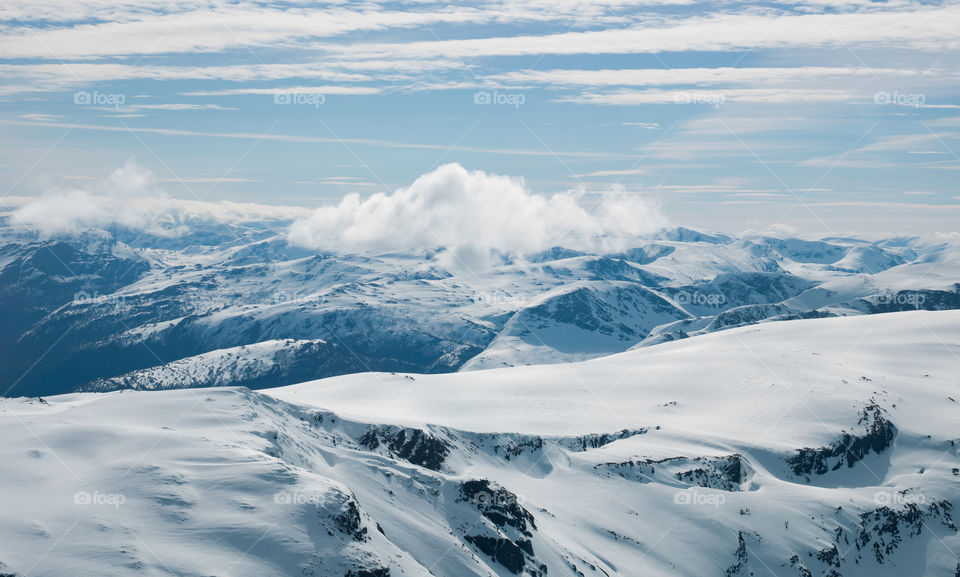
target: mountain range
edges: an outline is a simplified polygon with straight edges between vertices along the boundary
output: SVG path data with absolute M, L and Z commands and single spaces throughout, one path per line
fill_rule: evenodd
M 582 360 L 759 322 L 912 310 L 960 309 L 960 239 L 949 235 L 886 239 L 824 238 L 815 240 L 759 233 L 731 236 L 673 227 L 635 240 L 630 248 L 598 255 L 561 247 L 528 254 L 495 253 L 491 263 L 470 267 L 442 248 L 393 252 L 308 250 L 289 243 L 287 234 L 297 212 L 247 214 L 240 211 L 228 218 L 183 212 L 164 225 L 166 234 L 117 226 L 43 234 L 16 225 L 9 212 L 0 214 L 0 383 L 7 396 L 48 395 L 69 392 L 241 385 L 258 389 L 350 373 L 374 371 L 437 373 Z

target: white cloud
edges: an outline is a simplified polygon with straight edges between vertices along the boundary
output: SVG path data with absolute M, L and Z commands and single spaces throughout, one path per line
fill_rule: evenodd
M 284 63 L 257 63 L 245 65 L 196 66 L 149 65 L 140 63 L 136 65 L 98 62 L 66 62 L 60 63 L 0 64 L 0 72 L 4 77 L 21 79 L 24 84 L 5 85 L 0 94 L 13 94 L 32 91 L 56 91 L 76 86 L 93 86 L 97 84 L 122 80 L 148 79 L 158 81 L 184 80 L 245 82 L 270 81 L 291 79 L 320 80 L 324 82 L 356 82 L 372 80 L 370 76 L 332 69 L 335 64 L 308 62 Z M 363 63 L 365 69 L 376 69 L 375 63 Z M 381 63 L 381 68 L 386 68 L 388 63 Z
M 960 139 L 960 134 L 953 132 L 927 133 L 889 135 L 880 137 L 870 143 L 853 147 L 843 153 L 812 158 L 802 161 L 800 165 L 811 166 L 821 166 L 851 168 L 888 168 L 894 165 L 890 158 L 902 155 L 908 155 L 918 147 L 942 147 L 944 152 L 951 153 L 947 143 Z
M 243 95 L 274 95 L 280 93 L 335 95 L 369 95 L 383 92 L 380 88 L 369 86 L 344 86 L 328 85 L 326 86 L 282 86 L 271 88 L 249 88 L 227 89 L 212 91 L 203 91 L 183 92 L 183 96 L 220 96 Z
M 647 173 L 646 169 L 638 168 L 631 168 L 629 169 L 605 170 L 600 170 L 582 174 L 574 175 L 575 178 L 604 177 L 613 176 L 626 176 L 641 175 Z
M 37 113 L 29 113 L 27 114 L 21 114 L 20 118 L 42 122 L 51 122 L 59 120 L 63 117 L 57 114 Z
M 566 69 L 514 71 L 489 77 L 491 80 L 515 84 L 542 84 L 562 86 L 646 86 L 669 85 L 712 85 L 730 83 L 744 83 L 764 85 L 770 83 L 805 83 L 819 79 L 834 80 L 855 77 L 921 77 L 921 71 L 903 69 L 856 67 L 799 66 L 795 67 L 709 68 L 601 69 L 596 70 Z
M 470 58 L 496 56 L 598 54 L 632 54 L 695 51 L 730 51 L 778 48 L 810 48 L 874 46 L 895 44 L 902 48 L 932 51 L 944 51 L 960 45 L 956 32 L 956 23 L 960 15 L 960 6 L 948 5 L 941 7 L 859 13 L 792 14 L 784 15 L 778 11 L 718 15 L 669 20 L 654 18 L 631 27 L 555 34 L 425 41 L 383 44 L 363 44 L 346 46 L 324 45 L 326 49 L 340 53 L 345 57 L 361 59 L 387 57 L 426 57 L 441 54 L 448 58 Z
M 139 231 L 154 236 L 171 237 L 189 232 L 191 224 L 199 221 L 233 223 L 243 220 L 265 220 L 270 219 L 291 221 L 310 213 L 305 209 L 294 207 L 270 206 L 225 202 L 184 201 L 171 198 L 159 188 L 157 178 L 148 170 L 129 160 L 105 179 L 90 180 L 88 188 L 72 188 L 49 191 L 38 197 L 14 199 L 11 203 L 18 207 L 11 214 L 11 223 L 17 227 L 34 231 L 46 237 L 117 227 Z M 189 178 L 185 181 L 199 182 L 207 180 Z
M 837 122 L 837 118 L 804 116 L 785 116 L 781 114 L 764 114 L 760 111 L 752 111 L 752 116 L 702 116 L 696 117 L 684 123 L 683 128 L 676 131 L 677 134 L 701 137 L 715 135 L 723 136 L 753 134 L 769 132 L 792 131 L 806 131 L 821 130 L 823 125 Z
M 632 239 L 663 227 L 668 222 L 657 208 L 644 198 L 621 191 L 595 195 L 580 190 L 546 196 L 530 193 L 522 180 L 478 171 L 468 171 L 458 164 L 448 164 L 418 178 L 408 187 L 399 189 L 392 194 L 378 193 L 364 200 L 357 194 L 348 195 L 338 204 L 319 208 L 310 217 L 294 222 L 287 237 L 292 244 L 317 249 L 395 250 L 421 248 L 445 248 L 449 264 L 479 265 L 491 251 L 521 255 L 559 245 L 577 249 L 601 250 L 621 248 Z
M 0 58 L 25 59 L 24 63 L 0 63 L 0 74 L 11 81 L 0 87 L 0 97 L 30 92 L 47 92 L 124 80 L 218 80 L 241 83 L 286 80 L 303 85 L 320 82 L 323 94 L 361 94 L 491 88 L 514 85 L 559 88 L 734 84 L 738 86 L 804 85 L 819 81 L 821 91 L 791 92 L 802 99 L 837 100 L 823 91 L 840 83 L 875 81 L 884 78 L 942 84 L 956 78 L 949 65 L 924 71 L 927 56 L 913 69 L 871 68 L 865 65 L 602 70 L 515 70 L 479 77 L 474 71 L 487 69 L 479 60 L 484 57 L 725 51 L 840 48 L 861 54 L 884 48 L 945 52 L 960 46 L 955 30 L 960 8 L 951 2 L 937 7 L 902 1 L 818 0 L 799 9 L 785 12 L 768 7 L 723 3 L 698 11 L 656 10 L 656 6 L 690 4 L 694 0 L 516 0 L 476 4 L 417 2 L 385 8 L 373 3 L 306 2 L 293 5 L 219 0 L 179 0 L 161 5 L 140 0 L 124 0 L 115 4 L 104 0 L 45 0 L 0 7 L 0 21 L 12 22 L 0 37 Z M 656 93 L 602 94 L 587 94 L 574 101 L 604 104 L 640 104 L 659 101 Z M 271 88 L 198 87 L 187 94 L 223 96 L 269 93 Z M 198 66 L 194 62 L 210 62 L 237 49 L 255 55 L 248 63 Z M 785 95 L 752 93 L 740 99 L 759 102 L 787 102 Z M 468 39 L 452 39 L 443 27 L 472 27 Z M 495 37 L 507 24 L 527 27 L 514 36 Z M 123 57 L 167 55 L 132 64 Z M 33 18 L 62 23 L 56 26 L 33 26 Z M 950 103 L 929 103 L 922 107 L 953 108 Z M 535 27 L 545 22 L 558 23 L 560 27 Z M 433 30 L 440 25 L 443 40 Z M 399 36 L 389 31 L 410 30 Z
M 666 90 L 657 89 L 643 90 L 618 89 L 607 92 L 588 92 L 564 98 L 559 98 L 555 101 L 583 104 L 630 106 L 646 104 L 691 104 L 718 107 L 728 102 L 771 103 L 840 103 L 866 100 L 867 96 L 862 92 L 850 89 L 811 89 L 783 87 L 779 88 L 735 88 L 719 90 L 714 89 Z
M 946 126 L 951 127 L 960 126 L 960 115 L 955 117 L 951 117 L 939 119 L 932 120 L 928 123 L 935 126 Z
M 472 152 L 513 156 L 564 157 L 588 159 L 602 159 L 613 158 L 636 159 L 636 155 L 617 152 L 585 151 L 571 151 L 542 149 L 493 148 L 457 145 L 407 142 L 360 138 L 342 138 L 307 135 L 242 132 L 204 132 L 186 129 L 84 124 L 10 120 L 0 118 L 0 125 L 23 126 L 37 126 L 67 128 L 78 131 L 83 130 L 109 132 L 154 134 L 172 136 L 183 136 L 281 142 L 347 145 L 355 144 L 366 146 L 405 149 L 436 150 L 444 153 L 457 152 Z
M 166 104 L 141 104 L 129 105 L 119 108 L 122 110 L 168 110 L 172 111 L 193 110 L 210 110 L 235 111 L 238 109 L 231 107 L 226 107 L 214 104 L 199 104 L 177 103 L 170 103 Z
M 649 130 L 660 130 L 660 124 L 656 122 L 648 122 L 636 121 L 634 122 L 626 122 L 620 123 L 624 126 L 628 126 L 646 129 Z
M 4 58 L 83 59 L 111 56 L 180 53 L 203 53 L 218 52 L 237 47 L 265 47 L 285 41 L 291 43 L 307 38 L 327 38 L 341 36 L 352 32 L 417 27 L 445 24 L 490 22 L 498 13 L 484 12 L 464 7 L 425 12 L 413 11 L 326 9 L 282 9 L 260 6 L 222 4 L 213 9 L 197 6 L 178 12 L 140 14 L 135 18 L 90 24 L 84 23 L 69 27 L 40 28 L 24 26 L 10 27 L 0 39 L 0 55 Z
M 107 179 L 93 186 L 93 190 L 72 189 L 49 192 L 29 202 L 14 212 L 10 221 L 16 226 L 32 229 L 45 236 L 74 233 L 85 229 L 100 228 L 116 225 L 127 228 L 143 230 L 152 234 L 166 235 L 175 234 L 176 230 L 165 228 L 162 223 L 162 215 L 170 210 L 168 197 L 157 188 L 152 173 L 129 160 L 124 166 L 114 171 Z

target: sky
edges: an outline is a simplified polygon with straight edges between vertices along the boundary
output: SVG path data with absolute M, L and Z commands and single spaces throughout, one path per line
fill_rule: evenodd
M 482 202 L 510 210 L 512 194 L 543 196 L 544 202 L 523 205 L 561 213 L 564 198 L 592 199 L 607 212 L 589 225 L 625 227 L 610 218 L 622 206 L 656 207 L 638 212 L 648 221 L 730 232 L 778 229 L 828 236 L 863 233 L 907 234 L 956 231 L 960 214 L 960 3 L 848 0 L 699 3 L 695 0 L 522 0 L 481 2 L 259 2 L 251 1 L 45 0 L 0 4 L 0 194 L 7 199 L 86 191 L 132 166 L 141 167 L 163 198 L 323 207 L 322 224 L 338 234 L 349 230 L 349 219 L 405 199 L 476 211 Z M 469 181 L 443 202 L 444 189 L 418 195 L 414 183 L 440 181 L 451 173 Z M 482 199 L 456 196 L 482 189 Z M 330 224 L 350 206 L 361 208 Z

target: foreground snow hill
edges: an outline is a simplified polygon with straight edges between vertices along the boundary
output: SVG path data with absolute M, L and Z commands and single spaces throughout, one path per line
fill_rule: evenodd
M 787 575 L 792 576 L 956 575 L 960 542 L 954 508 L 960 498 L 960 311 L 916 312 L 792 321 L 732 329 L 580 363 L 436 375 L 359 374 L 255 392 L 239 387 L 1 399 L 0 573 L 15 575 L 139 575 L 230 576 L 303 575 L 356 577 L 441 576 Z

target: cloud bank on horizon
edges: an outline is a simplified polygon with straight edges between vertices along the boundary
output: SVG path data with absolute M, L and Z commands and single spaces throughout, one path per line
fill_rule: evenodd
M 153 174 L 135 163 L 129 162 L 112 172 L 105 180 L 87 188 L 78 187 L 62 190 L 53 190 L 35 199 L 28 201 L 13 212 L 10 218 L 12 224 L 17 227 L 34 230 L 45 237 L 82 232 L 86 230 L 107 228 L 115 226 L 142 231 L 156 236 L 172 236 L 181 233 L 183 229 L 164 227 L 163 223 L 173 208 L 169 197 L 157 187 Z
M 229 223 L 246 220 L 292 220 L 310 213 L 306 209 L 226 202 L 205 202 L 198 200 L 183 200 L 170 197 L 152 172 L 136 162 L 129 160 L 103 179 L 67 188 L 55 188 L 35 197 L 18 197 L 6 199 L 0 206 L 9 210 L 10 224 L 21 231 L 31 231 L 45 238 L 118 228 L 151 236 L 170 238 L 181 236 L 192 232 L 191 224 L 199 222 Z
M 532 193 L 522 179 L 468 170 L 458 164 L 447 164 L 417 178 L 412 184 L 388 194 L 378 193 L 363 199 L 358 194 L 348 194 L 339 202 L 314 209 L 180 200 L 169 198 L 150 171 L 130 160 L 105 179 L 82 187 L 52 191 L 35 198 L 20 198 L 9 219 L 15 227 L 47 238 L 116 228 L 167 238 L 189 234 L 198 222 L 233 224 L 243 220 L 270 219 L 290 222 L 287 240 L 291 245 L 311 249 L 349 252 L 436 249 L 446 249 L 450 267 L 470 261 L 471 266 L 486 263 L 493 252 L 522 256 L 555 246 L 598 252 L 624 249 L 639 238 L 666 227 L 669 221 L 651 200 L 621 191 L 594 195 L 582 189 L 546 195 Z
M 960 210 L 955 174 L 960 168 L 960 3 L 953 1 L 786 0 L 710 3 L 693 0 L 496 0 L 489 2 L 266 2 L 259 0 L 184 0 L 173 3 L 40 0 L 0 7 L 0 149 L 0 190 L 21 197 L 91 179 L 119 165 L 134 152 L 176 199 L 208 199 L 298 205 L 340 204 L 345 195 L 366 211 L 370 195 L 390 195 L 438 165 L 454 162 L 495 174 L 523 176 L 532 189 L 552 195 L 580 187 L 592 190 L 622 189 L 653 196 L 678 223 L 732 231 L 782 224 L 821 234 L 877 228 L 890 233 L 953 229 Z

